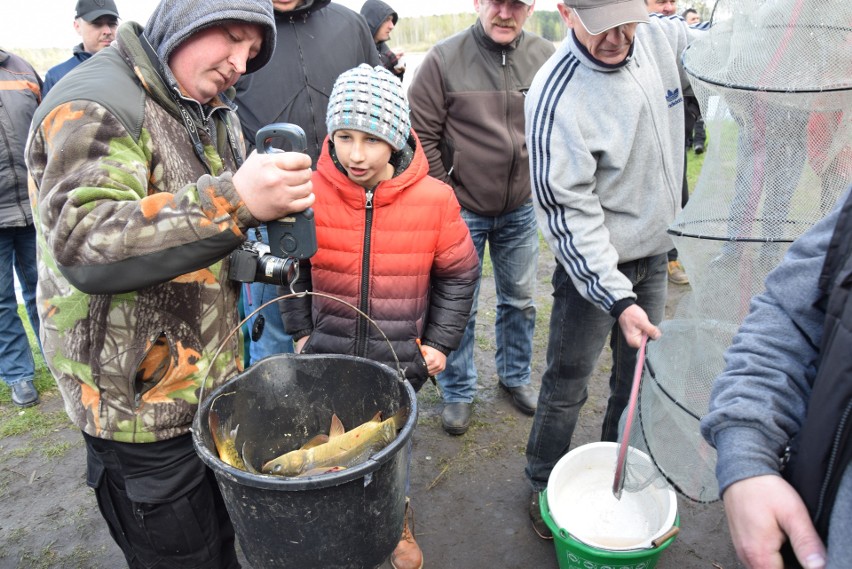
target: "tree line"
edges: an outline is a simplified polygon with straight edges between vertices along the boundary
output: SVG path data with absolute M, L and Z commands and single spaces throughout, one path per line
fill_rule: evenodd
M 426 51 L 436 43 L 472 25 L 477 17 L 477 13 L 472 12 L 408 18 L 401 18 L 393 31 L 390 43 L 392 47 L 399 47 L 406 51 Z M 551 41 L 562 42 L 568 30 L 558 12 L 554 11 L 535 11 L 523 28 Z M 703 21 L 710 18 L 714 0 L 697 0 L 692 2 L 684 1 L 678 7 L 678 14 L 689 7 L 697 10 Z

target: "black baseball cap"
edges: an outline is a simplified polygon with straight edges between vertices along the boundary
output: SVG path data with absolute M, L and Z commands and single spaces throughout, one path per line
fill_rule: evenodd
M 88 22 L 92 22 L 102 16 L 106 15 L 120 18 L 114 0 L 78 0 L 76 7 L 76 18 L 81 18 Z

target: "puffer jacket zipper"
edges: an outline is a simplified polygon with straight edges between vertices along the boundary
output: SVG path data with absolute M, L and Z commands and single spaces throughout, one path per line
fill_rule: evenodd
M 359 305 L 359 309 L 364 313 L 369 315 L 369 295 L 370 289 L 369 285 L 370 265 L 371 233 L 373 218 L 373 202 L 374 190 L 366 190 L 365 199 L 365 225 L 362 260 Z M 359 314 L 356 335 L 355 354 L 362 357 L 366 357 L 367 351 L 367 328 L 369 324 L 366 318 Z

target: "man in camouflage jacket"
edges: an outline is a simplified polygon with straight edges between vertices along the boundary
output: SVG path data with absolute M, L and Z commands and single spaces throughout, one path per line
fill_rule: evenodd
M 241 340 L 230 333 L 237 325 L 238 284 L 228 280 L 228 256 L 244 239 L 248 228 L 304 209 L 312 203 L 309 157 L 294 153 L 245 156 L 241 130 L 231 99 L 236 79 L 263 66 L 271 56 L 277 33 L 269 0 L 161 1 L 144 30 L 132 21 L 120 27 L 116 43 L 69 73 L 46 98 L 34 117 L 27 157 L 38 234 L 40 281 L 38 296 L 45 357 L 62 393 L 67 413 L 84 434 L 88 453 L 88 478 L 112 533 L 132 567 L 237 567 L 232 528 L 213 477 L 194 452 L 189 429 L 197 407 L 200 386 L 206 377 L 208 389 L 241 371 Z

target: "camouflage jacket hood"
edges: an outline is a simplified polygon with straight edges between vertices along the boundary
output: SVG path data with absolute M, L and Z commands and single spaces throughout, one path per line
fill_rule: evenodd
M 241 341 L 232 331 L 237 325 L 238 287 L 227 278 L 228 255 L 244 238 L 245 229 L 257 225 L 233 187 L 232 177 L 244 148 L 240 126 L 225 96 L 205 106 L 172 93 L 139 38 L 142 27 L 129 22 L 119 29 L 117 42 L 72 71 L 48 95 L 34 117 L 27 156 L 31 179 L 31 197 L 38 234 L 39 282 L 38 298 L 44 354 L 64 398 L 66 410 L 76 425 L 91 436 L 128 442 L 146 442 L 171 438 L 187 433 L 195 412 L 200 382 L 208 376 L 208 388 L 241 371 Z M 190 121 L 200 140 L 196 153 L 182 114 Z

